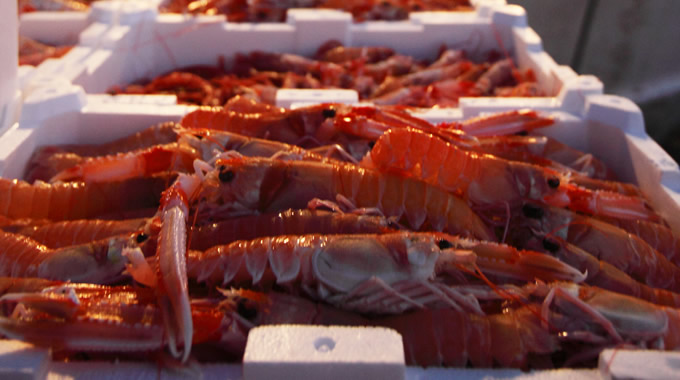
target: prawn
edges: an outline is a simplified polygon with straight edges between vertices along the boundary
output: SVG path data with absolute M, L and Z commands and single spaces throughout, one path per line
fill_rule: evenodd
M 416 129 L 405 128 L 391 130 L 382 135 L 370 153 L 362 162 L 362 166 L 414 177 L 463 197 L 474 205 L 497 205 L 505 203 L 514 204 L 525 199 L 539 200 L 547 204 L 560 207 L 567 206 L 577 211 L 593 214 L 628 219 L 640 218 L 658 221 L 658 216 L 651 211 L 644 199 L 600 191 L 591 191 L 571 184 L 558 172 L 534 165 L 508 161 L 492 156 L 462 150 L 444 140 Z
M 37 277 L 65 281 L 82 281 L 102 284 L 114 282 L 120 279 L 126 262 L 122 255 L 123 248 L 135 245 L 133 236 L 121 235 L 84 244 L 55 249 L 51 249 L 24 236 L 4 232 L 0 232 L 0 276 L 25 277 Z
M 520 251 L 505 245 L 464 239 L 444 234 L 430 233 L 395 232 L 378 235 L 309 235 L 266 237 L 248 241 L 238 241 L 229 245 L 214 247 L 204 252 L 190 252 L 187 264 L 187 275 L 198 282 L 221 286 L 255 285 L 267 289 L 275 285 L 301 293 L 345 309 L 364 313 L 385 314 L 400 313 L 413 308 L 432 307 L 438 305 L 482 314 L 476 299 L 442 283 L 446 277 L 460 275 L 462 266 L 472 273 L 477 267 L 483 273 L 508 280 L 531 281 L 537 278 L 547 281 L 564 280 L 580 282 L 585 277 L 582 273 L 550 256 L 529 251 Z
M 376 208 L 387 217 L 393 217 L 415 229 L 426 228 L 488 240 L 495 240 L 495 236 L 462 199 L 423 182 L 358 167 L 354 165 L 337 163 L 331 164 L 308 161 L 285 161 L 260 158 L 250 158 L 218 159 L 214 169 L 206 174 L 200 196 L 199 217 L 222 219 L 226 217 L 280 211 L 290 208 L 306 208 L 309 201 L 315 198 L 326 200 L 344 199 L 358 208 Z
M 15 219 L 23 218 L 40 219 L 48 219 L 54 221 L 82 219 L 148 208 L 157 207 L 161 192 L 166 186 L 171 177 L 163 176 L 144 178 L 137 178 L 123 181 L 106 183 L 92 183 L 76 182 L 48 184 L 40 181 L 32 184 L 23 181 L 0 178 L 0 215 Z

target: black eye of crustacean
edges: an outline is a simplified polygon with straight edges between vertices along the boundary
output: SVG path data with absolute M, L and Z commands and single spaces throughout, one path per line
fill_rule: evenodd
M 234 178 L 235 175 L 233 171 L 228 169 L 224 166 L 220 166 L 219 169 L 219 173 L 218 177 L 221 182 L 226 183 L 231 182 Z
M 199 140 L 203 139 L 203 136 L 198 134 L 196 134 L 193 136 Z
M 552 188 L 554 189 L 559 187 L 560 185 L 560 181 L 558 178 L 554 177 L 547 179 L 547 181 L 548 185 Z
M 328 109 L 324 109 L 322 112 L 322 116 L 327 119 L 328 118 L 332 118 L 336 116 L 336 112 L 334 109 L 330 108 Z
M 560 246 L 558 243 L 548 238 L 544 238 L 542 242 L 544 249 L 545 249 L 552 253 L 556 253 L 559 250 Z
M 524 216 L 534 219 L 540 219 L 544 216 L 544 212 L 542 208 L 536 205 L 530 203 L 526 203 L 528 204 L 523 205 L 522 209 Z
M 147 240 L 148 239 L 148 235 L 145 233 L 139 233 L 136 237 L 136 241 L 137 243 L 141 243 Z
M 375 142 L 373 141 L 372 141 L 368 142 L 369 149 L 370 147 L 371 149 L 375 146 Z
M 257 317 L 257 309 L 247 304 L 248 302 L 245 300 L 240 300 L 237 305 L 237 313 L 244 318 L 248 320 L 252 320 Z
M 443 239 L 437 242 L 439 249 L 445 249 L 452 248 L 453 246 L 453 244 L 447 240 Z

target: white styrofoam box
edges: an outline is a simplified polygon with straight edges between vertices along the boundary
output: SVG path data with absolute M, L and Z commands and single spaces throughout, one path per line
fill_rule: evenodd
M 276 92 L 276 105 L 280 107 L 293 108 L 293 104 L 307 104 L 332 103 L 355 104 L 359 102 L 358 93 L 353 90 L 336 89 L 330 90 L 306 89 L 282 89 Z
M 274 325 L 257 327 L 249 331 L 243 362 L 243 370 L 244 380 L 265 379 L 345 379 L 368 380 L 378 378 L 404 380 L 405 360 L 401 335 L 392 329 L 337 326 Z
M 53 82 L 47 80 L 26 98 L 21 121 L 0 137 L 0 175 L 9 178 L 20 178 L 27 162 L 36 147 L 47 144 L 81 143 L 86 144 L 101 143 L 139 131 L 153 124 L 166 121 L 177 121 L 194 107 L 167 104 L 158 105 L 154 97 L 144 97 L 148 102 L 132 102 L 131 97 L 112 97 L 104 95 L 86 95 L 81 87 L 66 83 L 64 78 L 55 78 Z M 616 96 L 591 94 L 573 103 L 577 110 L 568 113 L 562 110 L 559 103 L 547 101 L 540 105 L 540 109 L 553 115 L 557 121 L 555 125 L 545 128 L 542 132 L 580 150 L 593 153 L 605 162 L 621 179 L 637 183 L 650 199 L 651 204 L 665 216 L 674 229 L 680 230 L 680 169 L 660 147 L 646 135 L 640 109 L 629 100 Z M 499 99 L 475 100 L 462 102 L 460 110 L 436 110 L 420 111 L 415 115 L 431 121 L 453 121 L 492 112 L 505 111 L 509 106 Z M 406 378 L 445 378 L 461 373 L 468 378 L 493 377 L 493 371 L 471 371 L 436 369 L 424 370 L 409 368 Z M 579 372 L 566 372 L 548 373 L 538 372 L 534 377 L 569 378 L 583 378 L 584 374 Z M 511 372 L 496 374 L 500 377 L 531 378 L 531 374 Z M 535 105 L 531 98 L 523 105 Z M 590 377 L 593 371 L 585 373 Z
M 62 57 L 47 59 L 33 70 L 25 68 L 20 78 L 21 89 L 25 89 L 33 80 L 35 74 L 40 73 L 47 75 L 61 75 L 73 80 L 79 73 L 71 69 L 77 64 L 95 52 L 95 48 L 101 44 L 105 44 L 106 38 L 117 25 L 131 25 L 146 19 L 153 19 L 157 13 L 156 7 L 143 2 L 117 0 L 94 2 L 87 12 L 54 12 L 42 11 L 25 13 L 20 16 L 19 29 L 19 34 L 44 43 L 60 46 L 73 45 L 72 49 Z
M 602 84 L 594 77 L 580 77 L 568 67 L 559 65 L 543 50 L 540 37 L 527 25 L 526 15 L 522 7 L 507 4 L 502 1 L 477 1 L 475 10 L 470 12 L 415 12 L 406 21 L 353 23 L 348 13 L 332 10 L 293 9 L 288 12 L 287 23 L 227 23 L 222 16 L 193 16 L 177 14 L 159 14 L 140 23 L 114 26 L 107 31 L 100 41 L 96 52 L 68 68 L 73 83 L 82 86 L 88 94 L 105 92 L 113 86 L 122 86 L 143 78 L 150 79 L 167 72 L 186 66 L 202 64 L 215 65 L 222 57 L 228 66 L 236 54 L 260 50 L 271 52 L 312 55 L 323 42 L 336 39 L 347 46 L 388 46 L 400 53 L 433 60 L 442 45 L 466 50 L 473 59 L 482 59 L 486 53 L 492 50 L 504 52 L 512 56 L 521 68 L 531 68 L 536 75 L 541 89 L 548 96 L 537 98 L 505 98 L 497 100 L 510 107 L 545 106 L 553 107 L 558 104 L 565 112 L 575 112 L 582 108 L 583 98 L 588 94 L 602 94 Z M 293 90 L 287 90 L 280 105 L 311 101 L 302 94 L 297 100 Z M 493 98 L 462 98 L 483 103 Z M 326 95 L 325 99 L 332 101 L 334 95 Z
M 18 106 L 18 81 L 17 56 L 14 54 L 5 54 L 0 55 L 0 134 L 2 134 L 8 127 L 14 123 L 17 116 L 16 110 Z M 6 52 L 16 52 L 18 48 L 17 23 L 16 15 L 17 11 L 17 5 L 16 1 L 5 1 L 0 3 L 0 50 Z
M 121 24 L 125 25 L 132 24 L 148 18 L 153 18 L 157 12 L 155 8 L 143 2 L 133 1 L 109 0 L 111 1 L 101 1 L 93 3 L 88 11 L 84 12 L 73 11 L 61 12 L 39 11 L 20 14 L 19 34 L 46 43 L 55 45 L 76 44 L 86 45 L 96 43 L 96 36 L 102 34 L 109 25 Z M 84 36 L 82 34 L 92 23 L 100 24 Z
M 607 349 L 600 354 L 599 361 L 599 368 L 602 378 L 606 380 L 666 380 L 677 379 L 680 372 L 680 353 L 676 352 L 661 352 L 650 350 Z

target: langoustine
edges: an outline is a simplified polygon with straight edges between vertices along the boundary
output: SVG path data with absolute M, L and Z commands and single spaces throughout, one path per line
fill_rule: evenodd
M 527 201 L 523 204 L 521 212 L 516 212 L 512 222 L 514 228 L 528 228 L 539 237 L 560 238 L 588 252 L 594 256 L 613 265 L 644 284 L 654 287 L 676 291 L 680 291 L 680 286 L 676 282 L 680 274 L 680 268 L 675 264 L 640 238 L 608 223 L 567 210 Z
M 309 235 L 266 237 L 249 241 L 238 241 L 229 245 L 214 247 L 204 252 L 188 252 L 187 276 L 200 283 L 221 286 L 256 286 L 268 289 L 274 285 L 310 296 L 344 309 L 377 314 L 400 313 L 410 309 L 445 305 L 453 309 L 482 313 L 474 298 L 441 283 L 447 278 L 457 279 L 468 273 L 482 272 L 485 276 L 502 279 L 506 282 L 516 281 L 525 282 L 538 278 L 546 281 L 561 280 L 580 282 L 585 277 L 582 273 L 550 256 L 530 251 L 520 251 L 505 245 L 464 239 L 444 234 L 403 232 L 375 235 Z
M 603 191 L 593 191 L 571 184 L 559 172 L 533 165 L 507 161 L 493 156 L 482 155 L 462 150 L 437 137 L 419 130 L 407 129 L 393 129 L 382 135 L 370 153 L 362 162 L 363 166 L 375 168 L 383 172 L 392 172 L 415 177 L 444 189 L 462 195 L 473 204 L 484 205 L 515 204 L 523 199 L 532 199 L 560 207 L 568 207 L 574 210 L 591 214 L 599 214 L 626 219 L 646 219 L 658 221 L 659 217 L 651 210 L 644 199 Z
M 157 207 L 160 194 L 172 177 L 166 176 L 137 178 L 124 181 L 105 183 L 91 183 L 77 182 L 48 184 L 41 181 L 30 184 L 23 181 L 0 178 L 0 215 L 15 219 L 23 218 L 42 219 L 48 219 L 54 221 L 79 219 L 117 215 L 127 212 Z
M 205 220 L 232 216 L 284 210 L 290 208 L 306 208 L 309 201 L 315 198 L 326 200 L 346 199 L 356 208 L 376 208 L 388 217 L 394 217 L 416 230 L 426 225 L 433 229 L 488 240 L 495 240 L 494 235 L 465 202 L 451 194 L 419 181 L 356 167 L 348 164 L 329 164 L 306 161 L 285 161 L 260 158 L 219 159 L 215 165 L 215 169 L 207 173 L 199 197 L 201 201 L 197 213 Z
M 4 232 L 0 232 L 0 276 L 25 277 L 35 277 L 66 281 L 89 282 L 102 284 L 115 282 L 121 279 L 126 261 L 122 255 L 124 248 L 136 245 L 132 235 L 123 235 L 84 244 L 65 247 L 57 249 L 51 249 L 24 236 Z

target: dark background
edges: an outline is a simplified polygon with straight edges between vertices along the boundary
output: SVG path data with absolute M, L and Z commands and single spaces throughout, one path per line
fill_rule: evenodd
M 647 132 L 674 157 L 677 163 L 680 159 L 680 0 L 508 0 L 509 3 L 518 4 L 526 9 L 530 26 L 542 37 L 544 48 L 558 63 L 571 66 L 577 73 L 595 75 L 605 84 L 605 93 L 628 97 L 639 105 L 644 115 Z

